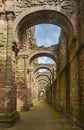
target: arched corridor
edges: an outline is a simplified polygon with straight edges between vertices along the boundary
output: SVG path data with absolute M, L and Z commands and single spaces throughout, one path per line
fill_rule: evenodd
M 84 13 L 83 15 L 84 9 L 84 0 L 70 0 L 72 1 L 64 0 L 31 0 L 1 0 L 0 3 L 0 126 L 9 127 L 22 115 L 21 118 L 25 118 L 16 124 L 13 130 L 20 128 L 19 123 L 23 122 L 23 125 L 28 122 L 29 124 L 34 125 L 34 129 L 55 130 L 56 128 L 59 130 L 66 130 L 70 129 L 77 130 L 77 126 L 72 126 L 71 124 L 66 126 L 67 122 L 68 118 L 81 128 L 84 129 Z M 41 24 L 51 24 L 59 27 L 60 31 L 59 42 L 50 46 L 44 47 L 46 46 L 38 46 L 35 35 L 35 26 Z M 51 116 L 49 112 L 45 103 L 40 100 L 44 99 L 55 111 L 59 111 L 62 115 L 67 119 L 63 118 L 63 122 L 59 121 Z M 45 57 L 50 58 L 54 63 L 39 63 L 38 59 Z M 39 129 L 39 123 L 40 120 L 42 125 L 46 127 Z M 36 106 L 32 107 L 35 102 L 39 103 L 39 105 L 35 104 Z M 37 121 L 36 124 L 34 122 L 37 117 L 39 121 Z M 58 127 L 62 123 L 63 127 Z M 29 127 L 29 129 L 33 130 L 33 127 Z M 36 117 L 37 112 L 40 116 Z M 22 126 L 20 127 L 24 129 L 26 127 Z M 50 119 L 50 123 L 48 119 L 48 115 Z M 40 69 L 45 69 L 44 71 Z M 39 32 L 40 35 L 40 29 Z M 44 34 L 47 35 L 47 33 Z M 39 119 L 42 118 L 42 120 Z

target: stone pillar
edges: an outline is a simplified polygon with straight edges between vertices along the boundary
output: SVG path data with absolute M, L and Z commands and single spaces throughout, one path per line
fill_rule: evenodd
M 24 79 L 25 91 L 25 96 L 24 105 L 27 105 L 28 101 L 27 103 L 27 60 L 26 62 L 27 59 L 26 58 L 28 57 L 24 56 Z
M 32 84 L 33 86 L 32 81 L 32 77 L 31 79 L 32 75 L 32 69 L 29 69 L 28 80 L 28 102 L 31 107 L 33 105 L 32 94 Z
M 12 50 L 13 40 L 13 17 L 14 17 L 12 13 L 8 13 L 10 14 L 7 14 L 7 21 L 8 19 L 7 24 L 7 32 L 8 30 L 7 35 L 8 33 L 7 42 L 7 54 L 6 52 L 7 55 L 6 60 L 7 58 L 6 63 L 6 90 L 8 91 L 7 94 L 6 110 L 8 112 L 12 112 L 15 108 L 16 110 L 15 106 L 12 106 L 16 104 L 13 104 L 13 99 L 14 101 L 13 96 L 13 87 L 16 87 L 14 86 L 15 80 L 15 74 L 12 67 L 13 67 L 13 54 Z M 13 79 L 14 77 L 14 81 Z
M 59 67 L 57 65 L 56 74 L 56 108 L 59 109 L 60 107 L 60 82 L 59 71 Z
M 28 92 L 27 79 L 27 56 L 23 56 L 24 60 L 24 98 L 23 105 L 21 109 L 21 111 L 28 111 L 29 110 L 28 99 Z
M 13 121 L 17 118 L 19 118 L 19 115 L 17 111 L 16 110 L 16 93 L 15 78 L 15 71 L 13 65 L 14 67 L 13 59 L 14 61 L 14 55 L 12 50 L 13 42 L 13 25 L 14 15 L 11 11 L 10 13 L 8 12 L 6 13 L 7 25 L 7 36 L 6 51 L 6 65 L 5 80 L 5 114 L 2 114 L 4 115 L 0 117 L 0 125 L 4 124 L 8 126 L 12 124 Z
M 0 12 L 0 113 L 4 113 L 5 111 L 5 101 L 6 93 L 5 88 L 6 82 L 5 78 L 6 78 L 5 74 L 6 68 L 6 51 L 7 37 L 7 23 L 6 19 L 5 14 L 4 12 Z
M 53 67 L 52 77 L 52 81 L 54 81 L 54 69 Z
M 50 78 L 50 86 L 52 83 L 52 79 L 50 74 L 49 80 Z

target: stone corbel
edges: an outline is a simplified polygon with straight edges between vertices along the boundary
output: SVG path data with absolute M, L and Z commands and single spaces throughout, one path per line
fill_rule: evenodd
M 6 12 L 15 12 L 15 4 L 13 0 L 5 0 L 4 3 L 4 7 Z

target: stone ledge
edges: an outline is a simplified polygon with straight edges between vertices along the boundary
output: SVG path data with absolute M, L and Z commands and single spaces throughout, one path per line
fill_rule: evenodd
M 0 126 L 3 127 L 12 127 L 13 123 L 19 119 L 20 117 L 20 113 L 19 115 L 18 111 L 15 111 L 13 112 L 1 115 L 0 116 Z

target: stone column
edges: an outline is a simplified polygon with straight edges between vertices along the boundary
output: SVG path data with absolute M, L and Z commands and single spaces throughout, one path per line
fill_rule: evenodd
M 54 82 L 52 80 L 52 76 L 51 74 L 49 78 L 50 80 L 50 85 Z
M 31 107 L 33 105 L 32 96 L 32 84 L 33 86 L 32 81 L 32 77 L 31 79 L 32 75 L 32 69 L 29 69 L 28 80 L 28 102 Z
M 3 118 L 1 115 L 0 120 L 2 126 L 2 122 L 8 126 L 11 125 L 14 120 L 19 117 L 19 115 L 17 111 L 16 110 L 16 93 L 15 78 L 15 71 L 13 65 L 14 67 L 13 59 L 14 61 L 14 57 L 12 49 L 13 43 L 13 26 L 14 14 L 12 12 L 8 12 L 6 13 L 7 25 L 7 36 L 6 51 L 6 68 L 5 77 L 6 75 L 5 80 L 5 94 L 6 92 L 5 101 L 5 114 L 3 114 Z
M 28 57 L 24 56 L 24 81 L 25 89 L 25 93 L 24 97 L 25 95 L 24 105 L 27 105 L 28 101 L 27 103 L 27 60 L 26 62 L 27 59 L 26 58 Z
M 52 81 L 54 81 L 54 69 L 53 67 L 52 77 Z
M 0 12 L 0 113 L 1 113 L 5 112 L 5 98 L 6 94 L 5 89 L 5 77 L 6 63 L 6 50 L 7 36 L 7 22 L 5 17 L 5 13 L 4 12 Z
M 59 86 L 60 83 L 59 70 L 58 66 L 56 69 L 56 108 L 59 108 L 60 106 L 60 84 Z
M 28 111 L 29 110 L 28 97 L 28 88 L 27 84 L 28 86 L 27 81 L 27 56 L 25 56 L 27 55 L 23 56 L 24 60 L 24 101 L 23 105 L 21 109 L 21 111 Z
M 7 37 L 8 35 L 7 40 L 7 49 L 6 56 L 7 54 L 6 61 L 6 85 L 7 95 L 6 108 L 6 112 L 8 112 L 8 113 L 13 111 L 13 109 L 17 109 L 13 106 L 13 92 L 14 82 L 16 81 L 13 81 L 13 77 L 15 80 L 15 74 L 12 67 L 13 67 L 13 60 L 12 62 L 13 58 L 12 46 L 13 44 L 13 19 L 14 15 L 12 13 L 8 13 L 7 16 Z
M 25 99 L 24 104 L 27 105 L 28 103 L 28 97 L 27 92 L 28 94 L 27 85 L 27 56 L 24 56 L 24 78 L 25 90 L 26 90 L 25 93 Z

